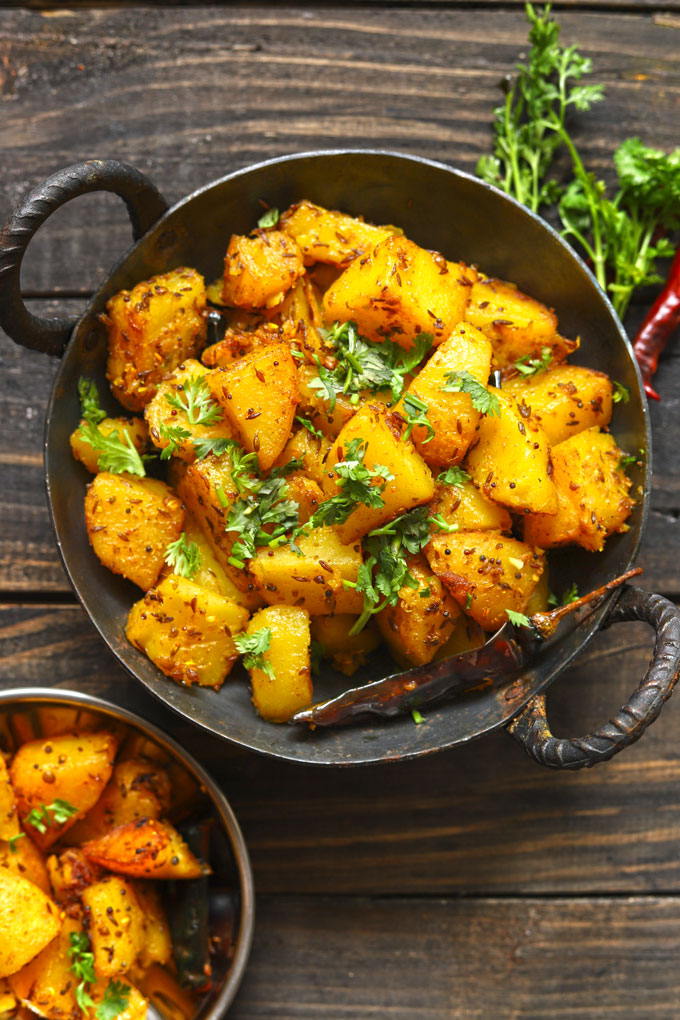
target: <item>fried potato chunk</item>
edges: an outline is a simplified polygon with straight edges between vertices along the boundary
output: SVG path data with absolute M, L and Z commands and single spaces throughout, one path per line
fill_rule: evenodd
M 631 481 L 620 466 L 622 452 L 611 434 L 601 432 L 595 427 L 582 432 L 552 448 L 553 476 L 559 500 L 557 515 L 549 518 L 539 514 L 526 517 L 524 523 L 524 536 L 526 541 L 538 544 L 545 548 L 575 543 L 590 551 L 600 551 L 609 535 L 627 530 L 626 522 L 635 503 L 629 494 Z
M 188 359 L 158 385 L 155 395 L 145 408 L 145 416 L 151 441 L 159 450 L 165 450 L 172 441 L 174 448 L 173 455 L 191 463 L 196 457 L 195 445 L 201 441 L 220 439 L 237 439 L 236 430 L 225 417 L 221 406 L 213 400 L 207 381 L 208 373 L 201 363 L 193 359 Z
M 152 478 L 141 478 L 125 473 L 119 475 L 101 471 L 89 485 L 85 500 L 85 519 L 88 534 L 93 550 L 103 565 L 114 573 L 120 574 L 146 591 L 154 584 L 164 564 L 167 546 L 178 539 L 182 530 L 185 514 L 184 506 L 169 486 L 163 482 Z
M 250 309 L 275 307 L 282 302 L 286 293 L 304 271 L 303 256 L 297 244 L 288 234 L 275 230 L 259 230 L 252 236 L 232 235 L 225 258 L 222 298 L 227 305 Z
M 114 396 L 128 410 L 141 411 L 153 396 L 158 383 L 186 359 L 197 355 L 204 344 L 206 336 L 206 295 L 203 277 L 194 269 L 179 268 L 139 283 L 130 291 L 121 291 L 107 302 L 107 314 L 103 318 L 108 330 L 109 348 L 107 375 Z
M 452 633 L 460 611 L 456 602 L 430 568 L 423 555 L 408 559 L 408 569 L 418 584 L 417 589 L 407 586 L 401 588 L 396 605 L 387 607 L 377 614 L 376 621 L 380 632 L 396 661 L 406 668 L 431 662 L 439 648 L 445 644 Z
M 270 632 L 269 647 L 262 653 L 264 663 L 268 668 L 253 667 L 249 670 L 251 679 L 253 704 L 260 715 L 269 722 L 285 723 L 295 711 L 311 703 L 313 693 L 310 664 L 310 632 L 309 615 L 305 609 L 290 605 L 278 605 L 264 608 L 255 613 L 248 625 L 247 634 L 252 635 L 265 629 Z
M 14 974 L 46 947 L 59 932 L 61 925 L 58 907 L 48 896 L 25 878 L 0 869 L 0 978 Z
M 533 417 L 539 424 L 552 447 L 575 435 L 594 426 L 602 427 L 608 425 L 612 416 L 612 383 L 608 376 L 593 369 L 572 365 L 560 365 L 528 378 L 517 376 L 504 382 L 503 389 L 517 400 L 530 408 Z
M 143 817 L 158 818 L 168 811 L 170 804 L 170 780 L 165 770 L 144 759 L 130 759 L 116 764 L 109 783 L 94 807 L 72 827 L 67 836 L 66 841 L 76 845 L 99 837 L 117 826 Z
M 75 992 L 78 983 L 71 968 L 72 961 L 68 954 L 71 943 L 71 934 L 82 934 L 81 920 L 65 917 L 56 937 L 52 939 L 46 947 L 17 973 L 10 978 L 10 983 L 16 996 L 40 1016 L 56 1020 L 68 1020 L 83 1016 L 77 1002 Z
M 15 836 L 19 833 L 19 824 L 16 806 L 16 796 L 11 784 L 5 760 L 0 752 L 0 840 L 8 840 Z
M 435 535 L 424 551 L 432 568 L 464 611 L 485 630 L 494 631 L 508 620 L 506 608 L 523 613 L 545 567 L 545 558 L 542 550 L 495 532 L 485 531 Z
M 427 251 L 404 237 L 392 236 L 379 243 L 368 256 L 355 260 L 329 288 L 323 298 L 326 319 L 330 322 L 354 320 L 363 336 L 378 342 L 387 336 L 408 350 L 412 345 L 420 332 L 432 334 L 436 346 L 449 336 L 454 326 L 465 318 L 471 288 L 449 272 L 447 262 L 441 255 Z
M 461 531 L 510 531 L 512 527 L 512 519 L 507 509 L 487 499 L 474 485 L 471 481 L 467 480 L 461 484 L 446 484 L 438 481 L 432 505 L 432 512 L 440 515 L 450 525 L 455 525 Z
M 132 883 L 116 875 L 105 875 L 101 879 L 86 887 L 81 894 L 91 940 L 95 970 L 98 976 L 111 978 L 127 972 L 134 966 L 143 948 L 145 933 L 144 914 L 136 896 Z
M 108 436 L 115 432 L 120 440 L 124 442 L 126 433 L 134 446 L 141 455 L 146 449 L 148 440 L 148 430 L 146 424 L 142 418 L 107 418 L 98 423 L 98 429 L 104 436 Z M 82 463 L 94 475 L 99 469 L 99 460 L 102 452 L 97 450 L 83 438 L 79 426 L 71 435 L 69 440 L 74 457 Z
M 359 619 L 358 615 L 341 613 L 327 616 L 311 616 L 310 629 L 312 639 L 322 646 L 321 652 L 323 659 L 330 659 L 334 668 L 347 676 L 353 675 L 364 663 L 368 655 L 380 645 L 380 637 L 375 626 L 370 622 L 354 635 L 350 632 Z
M 318 261 L 344 267 L 358 257 L 364 255 L 389 236 L 401 233 L 396 228 L 375 226 L 362 220 L 337 211 L 330 211 L 307 200 L 292 205 L 282 216 L 280 223 L 281 228 L 296 241 L 303 253 L 305 265 L 309 266 Z
M 82 849 L 86 856 L 100 866 L 114 872 L 134 878 L 175 879 L 188 879 L 200 877 L 208 872 L 207 866 L 198 861 L 178 832 L 166 820 L 140 820 L 118 827 L 99 839 L 85 844 Z
M 249 613 L 245 608 L 195 584 L 190 580 L 173 575 L 164 579 L 141 600 L 133 605 L 128 617 L 126 632 L 128 639 L 135 647 L 144 652 L 164 674 L 180 683 L 219 687 L 231 670 L 238 656 L 232 636 L 245 628 Z

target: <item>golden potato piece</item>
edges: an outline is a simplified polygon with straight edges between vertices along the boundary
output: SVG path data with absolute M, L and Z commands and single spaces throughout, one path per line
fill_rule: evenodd
M 345 458 L 348 445 L 354 440 L 360 440 L 365 447 L 363 464 L 372 470 L 379 466 L 386 467 L 392 476 L 381 492 L 382 506 L 372 507 L 361 504 L 337 530 L 342 541 L 348 544 L 407 510 L 429 501 L 434 493 L 434 482 L 431 472 L 410 441 L 402 438 L 398 420 L 380 405 L 370 404 L 364 406 L 343 428 L 327 457 L 323 488 L 329 498 L 341 491 L 334 468 L 337 462 Z M 376 478 L 375 484 L 382 483 L 385 479 Z
M 92 808 L 102 794 L 112 774 L 118 740 L 112 733 L 103 730 L 79 735 L 63 735 L 27 742 L 20 747 L 10 764 L 10 777 L 16 794 L 18 811 L 23 826 L 40 848 L 44 850 L 59 838 Z M 69 817 L 58 820 L 63 813 Z
M 408 569 L 418 584 L 418 589 L 405 586 L 400 590 L 397 605 L 388 606 L 376 615 L 376 621 L 380 632 L 396 661 L 406 668 L 431 662 L 439 648 L 445 644 L 453 631 L 460 612 L 458 605 L 445 588 L 440 580 L 431 570 L 425 557 L 421 555 L 408 559 Z
M 230 368 L 211 373 L 208 380 L 213 395 L 223 408 L 227 419 L 236 430 L 245 449 L 256 452 L 260 469 L 266 471 L 272 466 L 283 450 L 289 438 L 298 401 L 297 370 L 289 347 L 284 344 L 272 344 L 255 350 Z
M 170 780 L 167 772 L 146 759 L 129 759 L 116 764 L 111 778 L 105 790 L 93 808 L 71 828 L 66 838 L 69 843 L 77 844 L 98 838 L 119 825 L 145 817 L 152 818 L 162 817 L 170 808 Z
M 102 471 L 89 484 L 85 500 L 85 518 L 88 534 L 93 550 L 103 565 L 113 572 L 122 575 L 146 591 L 154 584 L 164 564 L 167 546 L 179 538 L 184 521 L 185 511 L 181 501 L 164 482 L 150 478 L 139 478 L 125 473 L 118 475 Z
M 289 208 L 281 217 L 280 228 L 294 238 L 303 253 L 305 265 L 310 265 L 318 261 L 344 267 L 358 257 L 372 250 L 380 241 L 401 232 L 392 227 L 381 227 L 366 223 L 362 220 L 337 211 L 330 211 L 307 200 L 303 200 Z
M 365 663 L 367 656 L 380 645 L 380 637 L 376 628 L 371 622 L 356 634 L 349 634 L 360 616 L 345 613 L 326 616 L 312 616 L 310 623 L 311 638 L 323 646 L 322 654 L 324 658 L 330 659 L 334 668 L 347 676 L 351 676 Z
M 146 655 L 166 675 L 180 683 L 219 687 L 231 670 L 238 656 L 232 636 L 244 628 L 248 618 L 248 611 L 243 607 L 197 585 L 187 579 L 172 575 L 162 581 L 133 606 L 128 617 L 126 632 L 129 641 Z
M 306 524 L 326 497 L 319 485 L 302 471 L 295 471 L 286 476 L 287 492 L 286 498 L 294 501 L 299 507 L 298 515 L 300 524 Z
M 572 365 L 560 365 L 527 378 L 520 375 L 504 381 L 503 390 L 513 396 L 518 403 L 523 403 L 529 407 L 533 417 L 541 427 L 552 447 L 592 426 L 608 426 L 612 416 L 612 383 L 607 375 L 589 368 Z
M 270 671 L 256 667 L 249 669 L 251 679 L 253 704 L 260 715 L 270 722 L 286 722 L 297 710 L 311 703 L 313 693 L 310 665 L 310 634 L 309 615 L 305 609 L 290 605 L 278 605 L 264 608 L 255 613 L 248 625 L 247 632 L 249 636 L 268 628 L 270 632 L 269 648 L 261 654 Z
M 48 895 L 53 895 L 45 860 L 41 851 L 27 834 L 19 834 L 19 838 L 10 843 L 0 840 L 0 867 L 11 873 L 17 874 L 31 882 Z
M 112 978 L 129 971 L 135 964 L 144 946 L 145 931 L 144 914 L 137 899 L 132 883 L 116 875 L 106 875 L 82 891 L 82 899 L 87 925 L 91 938 L 95 970 L 98 976 Z
M 296 243 L 289 235 L 277 230 L 262 230 L 251 236 L 232 235 L 225 258 L 222 298 L 226 304 L 248 309 L 273 308 L 281 303 L 286 293 L 304 271 L 302 252 Z
M 84 889 L 100 879 L 102 870 L 87 858 L 79 848 L 69 847 L 58 855 L 52 854 L 47 860 L 47 870 L 55 899 L 69 917 L 82 918 L 83 912 L 81 897 Z
M 126 1005 L 116 1013 L 115 1020 L 147 1020 L 149 1003 L 140 990 L 127 979 L 120 976 L 115 979 L 115 985 L 108 979 L 101 979 L 89 989 L 95 1004 L 95 1012 L 101 1008 L 102 1002 L 110 1003 L 113 988 L 115 1009 L 122 1000 Z M 163 1005 L 167 1012 L 167 1004 L 163 1003 L 157 1012 L 163 1016 Z M 135 976 L 136 981 L 140 975 L 137 970 Z
M 502 391 L 491 388 L 500 405 L 500 417 L 488 415 L 482 416 L 478 431 L 479 441 L 468 453 L 465 467 L 473 480 L 487 498 L 517 511 L 553 514 L 557 512 L 557 496 L 553 480 L 549 446 L 546 437 L 526 406 L 517 405 L 514 399 Z
M 119 440 L 124 441 L 126 432 L 137 451 L 141 454 L 145 451 L 148 441 L 148 430 L 143 418 L 113 418 L 107 417 L 98 423 L 98 429 L 105 437 L 116 431 Z M 74 457 L 83 463 L 86 468 L 93 474 L 99 470 L 99 461 L 101 453 L 82 437 L 80 426 L 72 433 L 69 440 Z
M 2 753 L 0 753 L 0 840 L 8 840 L 19 833 L 19 824 L 16 806 L 16 797 L 10 781 L 8 770 Z
M 176 830 L 165 820 L 141 820 L 118 827 L 99 839 L 85 844 L 82 849 L 86 856 L 100 866 L 114 872 L 134 878 L 172 879 L 187 879 L 200 877 L 208 872 L 207 866 L 198 861 Z
M 510 531 L 512 527 L 512 519 L 507 509 L 489 500 L 469 480 L 460 485 L 437 483 L 431 511 L 440 515 L 450 525 L 456 525 L 460 531 L 481 531 L 485 530 Z
M 294 459 L 301 459 L 303 472 L 321 486 L 323 482 L 324 472 L 324 462 L 330 447 L 329 441 L 324 437 L 315 436 L 307 428 L 302 427 L 291 436 L 276 462 L 277 466 L 284 466 Z
M 553 361 L 561 362 L 578 347 L 578 341 L 567 340 L 557 334 L 557 318 L 554 311 L 520 291 L 514 284 L 496 279 L 483 279 L 474 283 L 471 289 L 470 302 L 465 318 L 479 329 L 492 341 L 494 353 L 494 366 L 503 369 L 512 367 L 517 360 L 525 357 L 540 358 L 544 347 L 550 348 Z
M 202 364 L 211 368 L 228 368 L 257 348 L 273 343 L 285 342 L 290 346 L 301 346 L 298 336 L 298 332 L 293 323 L 287 321 L 282 323 L 264 321 L 251 329 L 227 328 L 222 340 L 206 348 L 201 355 Z M 294 289 L 302 285 L 302 281 L 298 281 Z
M 208 386 L 209 372 L 195 359 L 187 359 L 159 384 L 153 398 L 147 405 L 144 411 L 150 437 L 154 445 L 162 451 L 170 445 L 174 430 L 182 430 L 174 433 L 174 455 L 190 463 L 196 458 L 195 443 L 200 440 L 237 439 L 236 430 L 226 418 L 220 405 L 214 401 Z
M 17 973 L 10 978 L 10 983 L 17 998 L 40 1016 L 53 1020 L 68 1020 L 83 1016 L 78 1005 L 75 993 L 78 982 L 71 969 L 72 961 L 68 954 L 72 934 L 82 935 L 82 925 L 80 920 L 65 916 L 58 934 L 46 947 Z
M 471 288 L 450 273 L 445 259 L 439 254 L 426 251 L 404 237 L 392 236 L 377 244 L 370 255 L 354 260 L 323 296 L 326 321 L 355 321 L 362 336 L 378 342 L 388 336 L 406 349 L 412 347 L 417 334 L 426 333 L 433 335 L 435 345 L 439 344 L 448 336 L 455 325 L 465 318 Z
M 460 606 L 485 630 L 495 630 L 508 620 L 506 609 L 523 613 L 545 567 L 545 557 L 541 550 L 498 533 L 486 531 L 435 535 L 425 550 L 431 568 L 440 578 Z
M 169 962 L 172 956 L 172 943 L 169 923 L 157 889 L 152 883 L 144 881 L 135 881 L 133 885 L 136 896 L 144 915 L 144 939 L 140 959 L 140 964 L 144 969 L 155 963 L 164 964 Z
M 413 441 L 419 453 L 430 466 L 437 467 L 459 464 L 463 459 L 474 437 L 481 414 L 473 407 L 471 395 L 461 392 L 447 392 L 443 388 L 451 372 L 466 372 L 484 386 L 488 383 L 491 364 L 491 345 L 488 339 L 478 330 L 466 323 L 459 323 L 448 338 L 440 345 L 430 359 L 416 376 L 395 408 L 398 413 L 405 415 L 409 410 L 408 397 L 414 396 L 427 405 L 426 417 L 434 431 L 434 435 L 424 426 L 416 426 L 412 432 Z
M 601 433 L 596 427 L 582 432 L 552 448 L 553 476 L 559 500 L 558 513 L 550 519 L 541 515 L 529 515 L 524 522 L 525 541 L 538 543 L 544 548 L 576 543 L 591 551 L 601 551 L 607 538 L 613 533 L 627 531 L 626 521 L 635 503 L 629 494 L 631 482 L 619 465 L 623 453 L 610 433 Z
M 0 978 L 14 974 L 39 953 L 55 938 L 62 926 L 57 905 L 38 888 L 26 879 L 0 868 Z
M 206 297 L 203 277 L 193 269 L 179 268 L 137 284 L 132 291 L 122 291 L 107 302 L 107 315 L 102 318 L 108 328 L 109 348 L 107 375 L 113 394 L 123 406 L 130 410 L 141 411 L 152 397 L 157 384 L 187 358 L 196 356 L 204 344 L 206 333 Z

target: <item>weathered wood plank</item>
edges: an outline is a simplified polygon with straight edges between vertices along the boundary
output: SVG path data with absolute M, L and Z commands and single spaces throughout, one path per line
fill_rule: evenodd
M 425 759 L 388 766 L 348 770 L 303 768 L 238 750 L 203 733 L 169 713 L 118 666 L 78 607 L 6 606 L 0 609 L 0 688 L 25 685 L 64 686 L 104 696 L 152 718 L 195 754 L 221 782 L 241 821 L 253 860 L 258 891 L 272 893 L 435 895 L 463 894 L 651 892 L 680 891 L 678 785 L 680 770 L 675 737 L 679 706 L 672 700 L 640 742 L 603 767 L 576 774 L 561 774 L 539 767 L 502 731 L 472 745 Z M 643 674 L 651 648 L 650 633 L 642 624 L 620 626 L 599 637 L 578 663 L 557 682 L 549 699 L 551 720 L 556 733 L 576 735 L 602 723 L 630 694 Z
M 270 156 L 325 146 L 385 147 L 432 157 L 472 170 L 480 154 L 489 148 L 492 108 L 499 101 L 498 83 L 526 48 L 526 24 L 521 11 L 410 8 L 334 8 L 231 6 L 178 8 L 167 18 L 162 7 L 114 9 L 58 10 L 59 16 L 12 9 L 0 13 L 0 101 L 3 107 L 3 147 L 6 171 L 0 184 L 0 220 L 30 187 L 62 166 L 95 155 L 120 158 L 147 172 L 171 201 L 229 171 Z M 672 16 L 594 14 L 561 12 L 564 41 L 577 43 L 594 61 L 597 79 L 605 84 L 608 100 L 579 118 L 576 129 L 588 166 L 611 177 L 611 152 L 626 135 L 637 134 L 666 149 L 677 144 L 676 120 L 680 90 L 679 21 Z M 130 242 L 123 208 L 115 197 L 88 196 L 59 212 L 31 246 L 24 272 L 24 286 L 34 293 L 91 288 Z
M 675 1020 L 680 989 L 677 966 L 680 907 L 677 901 L 652 898 L 577 901 L 523 900 L 349 900 L 330 896 L 317 899 L 260 897 L 253 955 L 242 988 L 229 1015 L 236 1020 L 353 1020 L 371 1017 L 394 1020 L 547 1020 L 615 1019 L 632 1016 L 641 1020 Z

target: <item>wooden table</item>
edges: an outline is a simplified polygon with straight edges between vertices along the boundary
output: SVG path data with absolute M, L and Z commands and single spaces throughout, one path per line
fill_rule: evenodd
M 231 1015 L 239 1020 L 509 1018 L 677 1018 L 680 1013 L 680 819 L 677 705 L 671 703 L 639 744 L 591 773 L 559 774 L 539 768 L 502 732 L 469 747 L 408 764 L 349 771 L 325 771 L 282 765 L 215 741 L 171 717 L 116 664 L 75 601 L 58 560 L 45 503 L 41 449 L 44 409 L 56 363 L 1 339 L 0 676 L 3 686 L 50 684 L 103 694 L 162 723 L 218 775 L 239 817 L 252 855 L 258 895 L 256 935 L 250 966 Z M 36 182 L 65 164 L 94 155 L 123 159 L 149 174 L 170 201 L 233 169 L 275 154 L 342 145 L 381 146 L 432 157 L 471 170 L 490 142 L 490 118 L 498 81 L 525 48 L 526 31 L 521 7 L 411 2 L 397 4 L 166 6 L 16 4 L 0 11 L 0 99 L 3 172 L 0 182 L 0 219 Z M 611 151 L 628 134 L 669 150 L 680 141 L 680 3 L 621 0 L 615 3 L 564 3 L 562 35 L 592 57 L 608 99 L 578 120 L 577 135 L 590 167 L 611 180 Z M 124 211 L 112 196 L 89 196 L 56 214 L 30 249 L 22 282 L 36 312 L 75 312 L 129 241 Z M 641 561 L 647 586 L 674 598 L 680 593 L 680 445 L 678 441 L 680 355 L 670 350 L 657 373 L 663 402 L 652 407 L 655 470 L 652 509 Z M 650 631 L 636 624 L 607 632 L 553 688 L 550 714 L 558 733 L 573 733 L 602 722 L 638 684 L 651 649 Z M 635 307 L 629 325 L 639 321 L 644 308 Z

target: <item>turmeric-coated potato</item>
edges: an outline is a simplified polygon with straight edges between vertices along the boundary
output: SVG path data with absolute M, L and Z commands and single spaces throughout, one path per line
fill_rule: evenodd
M 506 608 L 523 613 L 545 567 L 545 558 L 542 550 L 498 533 L 486 531 L 435 535 L 425 550 L 431 568 L 439 577 L 462 609 L 485 630 L 492 632 L 508 620 Z
M 253 704 L 260 715 L 269 722 L 285 723 L 297 710 L 311 703 L 313 693 L 310 664 L 310 632 L 309 615 L 305 609 L 290 605 L 264 607 L 255 613 L 248 625 L 247 634 L 251 636 L 264 630 L 270 631 L 268 648 L 262 653 L 264 662 L 268 669 L 255 666 L 249 669 L 251 680 Z
M 256 349 L 231 367 L 211 373 L 207 380 L 211 391 L 224 410 L 227 419 L 236 430 L 245 449 L 257 453 L 259 469 L 266 471 L 274 464 L 288 441 L 298 401 L 297 371 L 289 346 L 278 343 Z
M 181 683 L 217 687 L 221 685 L 238 657 L 232 636 L 244 628 L 248 618 L 248 612 L 245 608 L 195 584 L 187 579 L 173 575 L 162 581 L 133 606 L 128 617 L 126 632 L 129 641 L 137 648 L 144 652 L 164 674 Z
M 385 468 L 391 477 L 387 480 L 378 474 L 373 483 L 381 489 L 381 505 L 376 507 L 360 504 L 344 523 L 338 525 L 338 534 L 343 542 L 350 543 L 402 513 L 430 500 L 434 493 L 434 482 L 431 472 L 410 441 L 403 439 L 399 421 L 381 405 L 367 404 L 343 428 L 326 458 L 326 470 L 323 487 L 329 498 L 341 491 L 339 477 L 334 469 L 338 462 L 346 459 L 349 444 L 354 440 L 361 440 L 361 447 L 365 449 L 363 464 L 370 469 Z
M 324 472 L 324 462 L 330 447 L 329 441 L 323 436 L 313 435 L 306 427 L 302 427 L 291 436 L 276 462 L 277 466 L 283 466 L 296 459 L 301 461 L 301 468 L 307 476 L 321 486 L 323 482 Z
M 179 268 L 139 283 L 130 291 L 121 291 L 107 302 L 107 315 L 102 318 L 108 328 L 109 348 L 107 375 L 114 396 L 128 410 L 141 411 L 153 396 L 158 383 L 186 359 L 197 355 L 204 344 L 206 333 L 206 295 L 203 277 L 194 269 Z
M 99 800 L 111 776 L 118 742 L 112 733 L 103 730 L 79 735 L 64 735 L 27 742 L 20 747 L 10 764 L 10 777 L 16 794 L 18 811 L 23 826 L 41 849 L 47 848 L 61 836 Z
M 427 251 L 404 237 L 391 236 L 378 244 L 369 255 L 355 260 L 326 292 L 323 300 L 327 322 L 355 320 L 361 335 L 378 342 L 387 337 L 409 350 L 419 333 L 431 334 L 436 345 L 448 336 L 455 325 L 464 319 L 471 289 L 450 272 L 446 261 L 440 254 Z
M 158 818 L 166 814 L 170 807 L 170 781 L 167 771 L 144 759 L 130 759 L 116 764 L 111 778 L 102 795 L 92 809 L 72 827 L 67 836 L 67 841 L 75 845 L 97 838 L 117 826 L 143 817 Z
M 483 415 L 479 425 L 477 443 L 468 454 L 465 465 L 467 471 L 484 496 L 515 511 L 555 514 L 557 510 L 557 497 L 553 481 L 549 446 L 544 433 L 525 405 L 519 405 L 501 390 L 492 389 L 499 402 L 500 416 Z
M 144 939 L 140 959 L 141 966 L 145 968 L 155 963 L 165 964 L 170 961 L 172 954 L 172 943 L 169 923 L 156 886 L 150 882 L 141 880 L 133 883 L 135 894 L 144 915 Z
M 107 437 L 115 432 L 122 442 L 126 442 L 126 433 L 137 451 L 141 454 L 145 451 L 148 441 L 148 429 L 144 420 L 138 417 L 130 418 L 115 418 L 107 417 L 98 423 L 98 428 L 101 434 Z M 97 451 L 91 444 L 87 442 L 81 430 L 84 419 L 70 437 L 70 444 L 74 457 L 82 463 L 94 475 L 99 469 L 99 461 L 102 451 Z
M 145 932 L 144 914 L 135 894 L 133 883 L 117 875 L 105 875 L 100 880 L 85 888 L 82 893 L 82 898 L 87 926 L 90 934 L 96 974 L 100 977 L 112 978 L 129 971 L 135 964 L 144 946 Z
M 286 293 L 304 271 L 302 252 L 294 240 L 287 234 L 274 230 L 263 230 L 250 237 L 246 236 L 232 235 L 225 258 L 222 298 L 226 304 L 244 308 L 273 308 L 281 303 Z
M 533 417 L 541 427 L 552 447 L 576 434 L 594 426 L 602 427 L 608 425 L 612 416 L 612 383 L 608 376 L 593 369 L 572 365 L 558 365 L 548 370 L 538 373 L 527 379 L 520 375 L 504 382 L 503 389 L 515 398 L 519 404 L 523 403 L 529 407 Z
M 467 323 L 458 323 L 448 338 L 442 342 L 430 359 L 413 380 L 394 410 L 403 415 L 408 413 L 408 397 L 416 397 L 427 405 L 426 416 L 435 435 L 423 425 L 413 428 L 412 437 L 416 448 L 425 461 L 432 467 L 456 465 L 462 461 L 475 435 L 475 430 L 480 418 L 480 412 L 475 409 L 470 394 L 462 392 L 448 392 L 443 389 L 452 373 L 467 373 L 485 387 L 488 381 L 491 363 L 491 343 L 481 332 Z
M 157 479 L 136 477 L 126 473 L 117 475 L 101 471 L 90 484 L 85 499 L 85 518 L 88 534 L 93 550 L 103 565 L 113 572 L 122 575 L 146 591 L 154 584 L 164 564 L 167 546 L 179 538 L 184 520 L 185 511 L 181 501 L 168 485 Z
M 302 471 L 295 471 L 286 476 L 286 483 L 287 489 L 286 498 L 295 502 L 299 506 L 298 517 L 300 524 L 306 524 L 326 497 L 319 485 Z
M 512 519 L 507 509 L 487 499 L 469 479 L 459 484 L 449 484 L 438 482 L 432 504 L 432 511 L 442 517 L 448 525 L 456 526 L 461 531 L 480 531 L 485 530 L 510 531 L 512 527 Z
M 75 994 L 78 983 L 71 968 L 73 960 L 69 955 L 72 934 L 83 936 L 82 921 L 67 916 L 63 920 L 60 932 L 45 948 L 9 980 L 18 999 L 29 1006 L 35 1013 L 50 1020 L 75 1020 L 82 1016 Z
M 381 240 L 401 232 L 392 227 L 381 227 L 366 223 L 362 220 L 337 211 L 330 211 L 307 200 L 303 200 L 289 208 L 281 217 L 281 229 L 294 238 L 303 253 L 305 265 L 310 265 L 317 261 L 343 267 L 373 249 Z
M 119 976 L 116 980 L 116 989 L 120 991 L 122 1000 L 125 1004 L 115 1016 L 115 1020 L 147 1020 L 149 1013 L 149 1003 L 141 991 L 126 978 Z M 106 1002 L 109 1010 L 111 979 L 100 979 L 90 990 L 95 1006 L 95 1011 L 102 1009 L 102 1003 Z M 159 1002 L 158 1014 L 163 1015 L 168 1010 L 167 1002 Z M 135 971 L 135 981 L 141 977 L 140 972 Z M 196 1007 L 194 1002 L 194 1011 Z
M 25 832 L 12 842 L 0 841 L 0 867 L 11 873 L 19 875 L 31 882 L 48 895 L 52 895 L 52 890 L 44 856 L 34 841 Z
M 16 798 L 10 780 L 4 757 L 0 752 L 0 840 L 8 840 L 19 833 L 19 825 L 16 807 Z
M 539 515 L 531 515 L 524 520 L 524 540 L 549 548 L 574 542 L 591 551 L 601 551 L 609 534 L 628 530 L 626 522 L 635 503 L 629 494 L 631 482 L 619 464 L 623 453 L 610 433 L 601 433 L 596 427 L 582 432 L 552 448 L 553 474 L 559 502 L 557 515 L 550 518 Z
M 46 894 L 26 879 L 0 868 L 0 978 L 14 974 L 39 953 L 58 934 L 61 924 L 58 907 Z
M 456 602 L 430 568 L 424 556 L 420 555 L 408 559 L 409 572 L 419 585 L 416 589 L 405 585 L 400 591 L 397 605 L 387 607 L 377 614 L 376 621 L 381 634 L 397 662 L 405 667 L 422 665 L 431 661 L 440 647 L 444 645 L 452 633 L 460 611 Z
M 55 899 L 68 916 L 78 918 L 83 917 L 82 894 L 84 889 L 98 881 L 102 874 L 102 870 L 85 856 L 78 847 L 69 847 L 58 855 L 52 854 L 47 860 L 47 871 Z
M 365 663 L 367 656 L 380 645 L 380 636 L 374 624 L 370 622 L 355 634 L 350 633 L 359 619 L 359 615 L 340 613 L 341 614 L 312 616 L 310 622 L 311 639 L 321 645 L 321 654 L 324 659 L 331 659 L 333 668 L 350 677 Z
M 134 878 L 170 879 L 186 879 L 197 878 L 209 872 L 207 866 L 199 862 L 176 830 L 165 820 L 140 819 L 112 830 L 106 835 L 83 846 L 82 850 L 89 859 L 110 871 Z
M 222 408 L 213 398 L 208 385 L 209 374 L 199 361 L 187 359 L 159 384 L 153 398 L 147 405 L 144 412 L 151 440 L 158 449 L 165 450 L 172 442 L 174 455 L 190 463 L 196 458 L 196 444 L 205 441 L 220 439 L 237 439 L 236 430 L 226 418 Z

